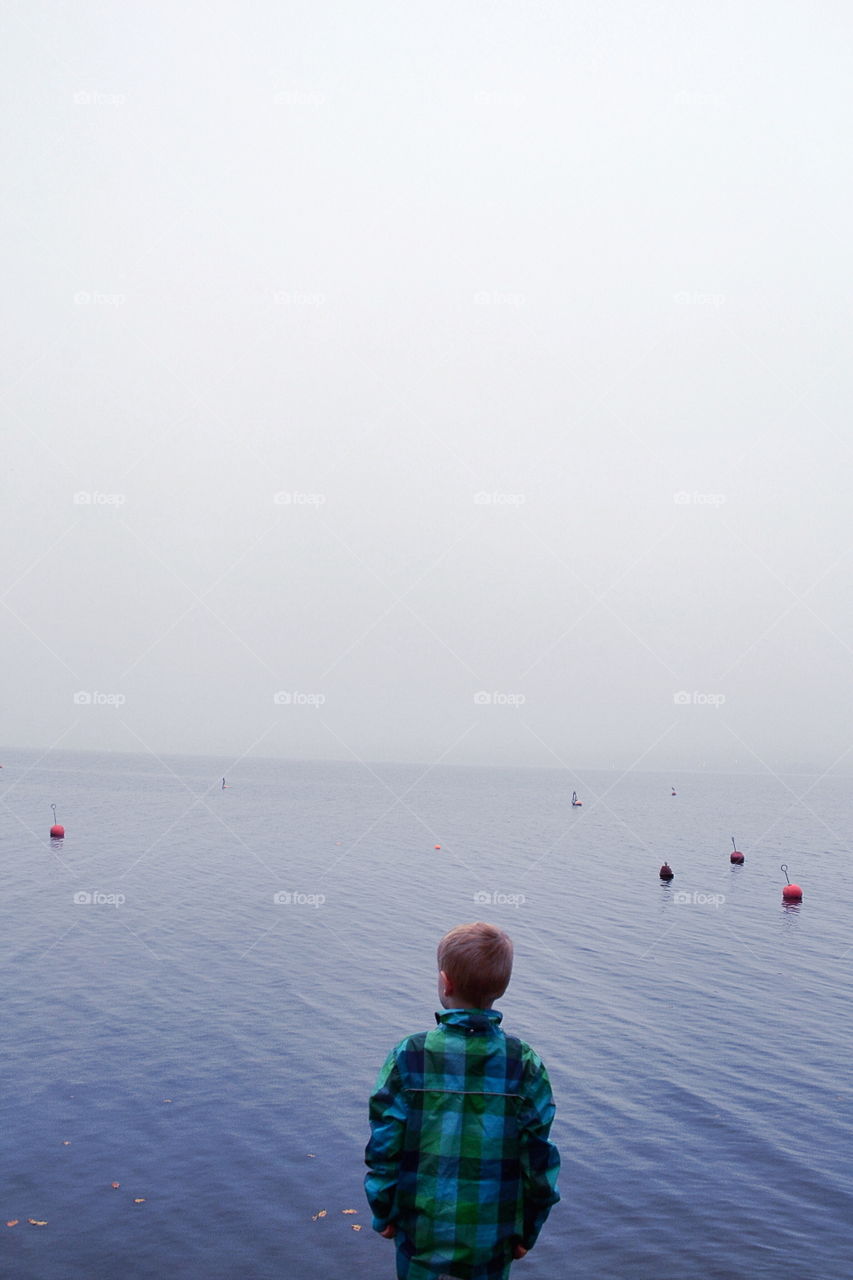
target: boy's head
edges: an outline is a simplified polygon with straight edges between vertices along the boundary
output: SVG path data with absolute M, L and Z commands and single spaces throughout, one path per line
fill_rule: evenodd
M 443 1008 L 471 1008 L 488 1009 L 505 991 L 511 976 L 513 957 L 513 946 L 510 938 L 501 928 L 484 922 L 475 922 L 457 926 L 445 935 L 438 944 L 439 996 Z

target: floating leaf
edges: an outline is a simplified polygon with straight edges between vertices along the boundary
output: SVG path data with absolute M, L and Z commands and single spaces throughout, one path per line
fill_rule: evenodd
M 326 1216 L 327 1214 L 327 1210 L 323 1209 L 311 1217 L 315 1221 Z
M 307 1153 L 308 1158 L 316 1158 L 316 1157 L 315 1153 Z
M 5 1225 L 8 1227 L 13 1227 L 19 1224 L 19 1220 L 15 1219 L 16 1220 L 11 1220 L 7 1221 Z
M 70 1141 L 68 1140 L 63 1140 L 62 1145 L 71 1145 Z
M 135 1198 L 133 1201 L 134 1204 L 139 1204 L 144 1203 L 146 1198 L 142 1197 L 144 1198 Z
M 161 1101 L 164 1103 L 172 1103 L 173 1100 L 170 1098 L 166 1098 Z
M 363 1227 L 359 1224 L 351 1224 L 351 1226 L 352 1230 L 356 1231 L 360 1231 Z
M 121 1184 L 119 1182 L 115 1181 L 111 1183 L 112 1190 L 113 1189 L 117 1189 L 119 1188 Z
M 36 1220 L 28 1217 L 28 1223 L 32 1225 L 43 1226 L 48 1225 L 47 1220 Z
M 356 1214 L 358 1211 L 354 1209 L 344 1209 L 340 1211 L 344 1214 Z

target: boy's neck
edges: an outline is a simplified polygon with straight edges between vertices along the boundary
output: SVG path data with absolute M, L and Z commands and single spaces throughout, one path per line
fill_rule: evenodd
M 461 998 L 453 997 L 447 997 L 442 1002 L 443 1008 L 448 1011 L 453 1010 L 488 1011 L 492 1009 L 492 1004 L 477 1005 L 470 1001 Z

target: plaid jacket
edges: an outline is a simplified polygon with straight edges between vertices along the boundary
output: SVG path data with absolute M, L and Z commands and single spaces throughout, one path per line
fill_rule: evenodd
M 392 1050 L 382 1068 L 370 1104 L 371 1137 L 364 1156 L 369 1169 L 364 1182 L 377 1232 L 392 1222 L 397 1228 L 398 1276 L 415 1280 L 447 1270 L 464 1280 L 491 1280 L 507 1274 L 514 1241 L 532 1248 L 552 1205 L 560 1199 L 556 1186 L 559 1153 L 548 1137 L 555 1110 L 547 1071 L 536 1053 L 526 1043 L 501 1031 L 499 1011 L 451 1010 L 436 1014 L 437 1028 L 405 1038 Z

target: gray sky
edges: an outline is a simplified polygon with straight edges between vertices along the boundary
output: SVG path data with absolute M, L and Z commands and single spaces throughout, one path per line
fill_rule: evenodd
M 221 754 L 224 767 L 241 755 L 664 768 L 853 768 L 850 467 L 851 107 L 853 13 L 845 3 L 462 2 L 58 4 L 32 0 L 7 7 L 4 42 L 3 353 L 3 735 L 6 744 Z

